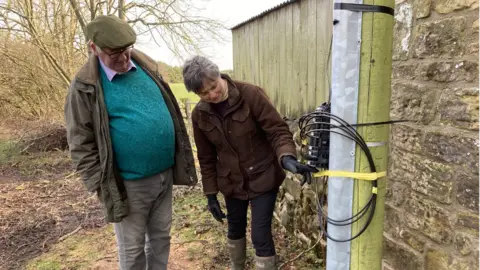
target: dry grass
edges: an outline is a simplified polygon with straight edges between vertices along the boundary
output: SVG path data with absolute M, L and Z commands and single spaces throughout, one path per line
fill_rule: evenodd
M 69 233 L 79 227 L 86 229 L 101 227 L 104 223 L 101 209 L 95 198 L 85 192 L 77 177 L 72 177 L 60 180 L 38 180 L 26 182 L 10 181 L 4 181 L 0 185 L 0 251 L 0 265 L 9 269 L 16 269 L 26 261 L 46 251 L 62 236 Z
M 103 214 L 97 199 L 86 192 L 77 175 L 72 174 L 72 165 L 67 152 L 58 150 L 48 152 L 38 151 L 30 152 L 25 149 L 24 138 L 34 138 L 35 129 L 39 135 L 45 130 L 42 124 L 33 129 L 26 124 L 23 128 L 10 125 L 10 129 L 2 128 L 4 136 L 0 137 L 0 191 L 0 251 L 0 269 L 17 269 L 30 259 L 48 250 L 58 239 L 79 227 L 89 229 L 103 226 Z M 11 130 L 15 130 L 19 133 L 12 136 Z M 18 137 L 20 132 L 24 137 Z

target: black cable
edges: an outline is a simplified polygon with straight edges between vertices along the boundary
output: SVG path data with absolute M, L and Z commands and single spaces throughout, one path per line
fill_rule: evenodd
M 302 141 L 306 136 L 310 138 L 320 139 L 320 136 L 311 135 L 308 133 L 325 132 L 334 133 L 353 140 L 363 151 L 366 156 L 372 173 L 376 172 L 376 169 L 371 152 L 363 138 L 354 127 L 390 124 L 410 121 L 406 120 L 398 120 L 370 123 L 350 124 L 341 118 L 325 111 L 315 111 L 304 116 L 299 120 L 300 134 Z M 351 217 L 343 220 L 337 220 L 330 218 L 323 212 L 322 207 L 324 204 L 324 198 L 322 195 L 318 203 L 320 227 L 328 238 L 337 242 L 346 242 L 351 241 L 357 238 L 366 230 L 373 218 L 376 206 L 377 194 L 372 192 L 368 202 L 355 214 Z M 344 226 L 353 224 L 363 218 L 368 211 L 370 213 L 367 220 L 361 230 L 355 235 L 348 239 L 336 239 L 330 236 L 323 225 L 323 217 L 326 217 L 326 222 L 336 226 Z M 323 117 L 338 122 L 340 125 L 324 122 L 320 122 L 308 123 L 317 117 Z M 330 75 L 326 74 L 327 76 L 329 92 L 328 102 L 330 103 L 332 94 Z M 329 49 L 327 59 L 327 67 L 330 61 L 333 39 L 333 34 L 330 39 Z M 372 190 L 378 186 L 377 179 L 372 182 Z M 323 126 L 328 125 L 329 129 L 323 128 L 312 128 L 315 126 Z M 333 25 L 339 24 L 339 20 L 334 20 Z M 330 129 L 340 129 L 343 133 L 332 130 Z M 304 150 L 302 145 L 301 150 Z M 328 177 L 323 178 L 328 180 Z
M 314 113 L 316 114 L 320 116 L 320 115 L 328 118 L 335 118 L 333 119 L 341 124 L 341 126 L 335 126 L 346 132 L 357 139 L 356 142 L 358 142 L 362 148 L 364 150 L 368 152 L 368 147 L 359 133 L 349 124 L 342 119 L 336 116 L 329 113 L 325 113 L 321 112 L 323 113 Z M 328 123 L 322 122 L 322 123 L 330 125 L 330 123 Z M 343 127 L 347 127 L 349 129 L 344 129 Z M 311 125 L 318 124 L 316 123 L 312 123 L 314 124 L 309 124 Z M 309 130 L 308 129 L 308 133 L 313 131 Z M 329 131 L 330 133 L 330 130 L 326 130 L 324 131 Z M 370 161 L 373 162 L 373 159 Z M 372 166 L 371 169 L 373 169 Z
M 311 112 L 300 119 L 299 123 L 301 139 L 303 140 L 305 136 L 316 139 L 320 139 L 320 136 L 311 135 L 308 133 L 323 132 L 328 132 L 338 134 L 354 141 L 362 149 L 366 156 L 370 167 L 370 172 L 376 172 L 376 170 L 372 155 L 366 143 L 362 137 L 356 130 L 354 127 L 368 126 L 390 124 L 404 122 L 410 122 L 407 120 L 398 120 L 370 123 L 350 124 L 338 116 L 322 111 L 317 111 L 315 112 Z M 375 211 L 377 194 L 372 192 L 372 194 L 367 202 L 360 211 L 359 211 L 351 217 L 343 220 L 337 220 L 330 218 L 323 212 L 322 208 L 324 201 L 322 196 L 318 203 L 320 227 L 328 238 L 337 242 L 343 242 L 352 241 L 363 233 L 369 225 L 373 217 Z M 354 236 L 349 239 L 336 239 L 330 236 L 325 228 L 323 228 L 323 218 L 325 215 L 327 223 L 337 226 L 344 226 L 352 224 L 364 217 L 364 216 L 370 209 L 370 214 L 362 229 Z M 323 122 L 308 123 L 317 117 L 323 117 L 341 123 L 339 125 Z M 327 66 L 330 63 L 333 39 L 333 34 L 330 39 L 329 49 L 327 59 Z M 326 74 L 327 76 L 329 92 L 328 102 L 330 103 L 332 94 L 330 74 Z M 318 126 L 327 125 L 331 128 L 329 129 L 317 129 L 311 127 Z M 372 189 L 378 187 L 377 180 L 373 180 L 372 183 Z M 344 133 L 338 132 L 330 129 L 341 129 Z M 339 20 L 334 20 L 333 25 L 339 24 Z M 301 149 L 303 152 L 303 143 Z
M 299 120 L 300 134 L 302 141 L 305 137 L 316 138 L 320 137 L 313 135 L 320 132 L 328 132 L 338 134 L 354 141 L 362 149 L 366 156 L 370 167 L 371 172 L 376 172 L 376 170 L 372 155 L 366 143 L 362 137 L 353 126 L 341 118 L 328 112 L 320 111 L 315 111 L 305 115 Z M 367 228 L 372 220 L 375 211 L 377 194 L 373 193 L 372 194 L 367 203 L 359 211 L 349 218 L 341 220 L 337 220 L 330 218 L 323 212 L 322 207 L 324 203 L 324 199 L 322 195 L 318 203 L 320 227 L 324 232 L 327 238 L 337 242 L 346 242 L 351 241 L 360 236 Z M 368 212 L 370 212 L 364 225 L 356 235 L 347 239 L 336 239 L 329 235 L 326 229 L 323 225 L 324 217 L 327 223 L 337 226 L 344 226 L 353 224 L 363 218 Z M 395 122 L 402 122 L 405 120 L 400 120 L 396 121 L 392 121 L 376 123 L 366 123 L 362 125 L 379 124 L 389 124 Z M 330 120 L 330 122 L 312 122 L 310 121 L 320 117 L 325 118 Z M 372 187 L 377 187 L 377 179 L 372 182 Z M 326 125 L 330 128 L 315 128 L 315 126 L 324 126 Z M 339 125 L 331 123 L 331 119 L 339 123 Z M 339 129 L 344 132 L 333 130 L 331 129 Z
M 336 222 L 345 222 L 349 220 L 353 219 L 359 215 L 361 215 L 359 218 L 355 219 L 355 221 L 359 219 L 363 216 L 364 211 L 366 211 L 368 205 L 368 202 L 358 213 L 350 218 L 343 220 L 336 220 L 329 218 L 328 219 L 329 221 L 333 221 L 329 223 L 337 223 L 333 225 L 336 225 L 343 226 L 351 224 L 351 223 L 345 224 L 341 224 Z M 311 132 L 316 132 L 321 131 L 332 132 L 351 139 L 359 143 L 363 149 L 364 151 L 367 147 L 366 145 L 362 145 L 363 143 L 358 141 L 358 138 L 353 138 L 342 133 L 336 131 L 325 129 L 312 129 L 308 131 Z M 321 122 L 317 122 L 314 124 L 329 124 L 334 126 L 339 127 L 330 123 Z M 373 196 L 371 196 L 369 200 L 369 202 L 371 201 Z M 307 134 L 306 136 L 311 136 Z M 354 221 L 351 222 L 353 223 Z
M 356 124 L 352 124 L 352 126 L 360 127 L 361 126 L 368 126 L 381 125 L 390 124 L 406 122 L 411 122 L 411 120 L 392 120 L 388 121 L 378 122 L 362 123 Z

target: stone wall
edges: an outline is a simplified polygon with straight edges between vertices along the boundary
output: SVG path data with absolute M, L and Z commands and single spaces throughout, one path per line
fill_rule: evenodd
M 409 119 L 413 123 L 392 125 L 391 136 L 385 219 L 384 246 L 384 268 L 397 270 L 414 269 L 440 270 L 445 269 L 478 269 L 479 205 L 478 197 L 479 187 L 478 175 L 479 145 L 478 135 L 479 99 L 478 71 L 479 41 L 478 0 L 397 0 L 394 32 L 391 110 L 391 119 Z M 315 243 L 318 235 L 318 220 L 316 210 L 314 189 L 306 186 L 300 188 L 300 179 L 289 175 L 281 189 L 275 214 L 276 218 L 285 228 L 307 244 Z M 291 124 L 292 131 L 296 131 L 295 124 Z
M 302 177 L 288 173 L 277 198 L 277 203 L 274 216 L 282 227 L 291 234 L 294 234 L 305 247 L 310 247 L 318 241 L 320 241 L 315 250 L 317 254 L 320 258 L 324 258 L 325 252 L 326 242 L 319 239 L 319 220 L 317 210 L 317 202 L 323 194 L 326 201 L 326 195 L 322 191 L 324 186 L 320 183 L 315 182 L 316 184 L 301 186 Z M 301 144 L 298 131 L 298 121 L 287 121 L 294 135 L 297 146 Z M 297 147 L 297 154 L 300 158 L 300 149 Z
M 409 0 L 396 2 L 392 84 L 391 119 L 408 119 L 416 122 L 409 124 L 392 126 L 391 135 L 390 160 L 386 205 L 384 241 L 384 259 L 388 269 L 478 269 L 478 212 L 479 200 L 478 162 L 479 158 L 478 123 L 479 112 L 478 63 L 479 36 L 478 31 L 478 0 Z

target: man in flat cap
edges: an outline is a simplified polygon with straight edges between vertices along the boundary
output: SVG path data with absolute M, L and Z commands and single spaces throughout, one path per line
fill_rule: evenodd
M 119 254 L 120 269 L 167 269 L 170 246 L 170 232 L 172 216 L 172 185 L 196 185 L 197 179 L 191 147 L 179 107 L 169 85 L 162 79 L 156 62 L 141 52 L 133 48 L 136 38 L 134 30 L 125 22 L 114 16 L 99 16 L 87 25 L 87 35 L 92 53 L 86 64 L 78 71 L 70 86 L 65 105 L 65 115 L 68 141 L 72 159 L 88 191 L 96 193 L 104 208 L 106 220 L 114 224 Z

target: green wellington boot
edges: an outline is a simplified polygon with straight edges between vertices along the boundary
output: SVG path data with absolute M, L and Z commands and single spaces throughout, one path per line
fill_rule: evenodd
M 246 254 L 246 237 L 236 240 L 227 239 L 227 244 L 229 252 L 229 255 L 231 263 L 231 269 L 234 270 L 244 270 L 245 268 Z
M 278 269 L 277 264 L 277 256 L 263 257 L 261 257 L 255 256 L 255 263 L 256 269 L 267 270 L 276 270 Z

